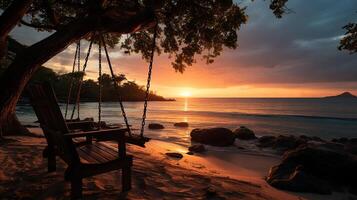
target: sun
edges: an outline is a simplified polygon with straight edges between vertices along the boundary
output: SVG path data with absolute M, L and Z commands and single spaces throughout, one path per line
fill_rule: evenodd
M 189 91 L 183 91 L 179 94 L 183 97 L 187 97 L 185 98 L 192 96 L 192 93 Z

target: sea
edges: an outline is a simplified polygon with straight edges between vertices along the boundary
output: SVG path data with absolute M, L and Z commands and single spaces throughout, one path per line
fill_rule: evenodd
M 241 126 L 245 126 L 253 130 L 257 136 L 270 135 L 298 135 L 317 136 L 327 140 L 333 138 L 346 137 L 350 138 L 357 137 L 357 100 L 353 99 L 334 99 L 312 98 L 177 98 L 176 101 L 156 101 L 148 102 L 148 107 L 146 125 L 152 123 L 160 123 L 166 127 L 161 130 L 149 130 L 145 125 L 145 136 L 155 139 L 184 146 L 190 146 L 190 133 L 192 129 L 197 128 L 224 127 L 233 130 Z M 132 126 L 134 134 L 139 132 L 143 111 L 143 102 L 124 102 L 125 111 L 128 117 L 128 121 Z M 124 124 L 119 104 L 118 102 L 104 102 L 102 105 L 102 120 L 109 124 Z M 30 105 L 26 103 L 22 103 L 17 106 L 16 112 L 18 117 L 23 124 L 30 125 L 37 125 L 37 119 Z M 86 102 L 80 104 L 80 119 L 91 117 L 95 120 L 98 120 L 98 103 L 94 102 Z M 178 128 L 173 125 L 177 122 L 189 122 L 189 128 Z M 65 104 L 59 104 L 64 114 Z M 71 113 L 71 104 L 68 113 Z

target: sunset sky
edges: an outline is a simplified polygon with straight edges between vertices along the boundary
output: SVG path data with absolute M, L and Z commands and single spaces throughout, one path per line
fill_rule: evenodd
M 243 1 L 242 6 L 247 5 L 248 22 L 239 33 L 239 48 L 235 50 L 225 50 L 221 56 L 211 65 L 207 65 L 197 56 L 197 62 L 182 74 L 175 72 L 167 55 L 163 54 L 155 57 L 152 85 L 152 89 L 161 95 L 168 97 L 186 96 L 199 97 L 312 97 L 332 95 L 347 91 L 357 94 L 357 56 L 336 50 L 339 40 L 344 33 L 343 26 L 349 22 L 357 22 L 357 0 L 316 0 L 312 1 L 298 0 L 290 0 L 287 6 L 294 11 L 280 19 L 276 19 L 269 8 L 269 1 L 255 0 L 254 2 L 248 1 Z M 147 63 L 142 60 L 140 55 L 123 55 L 118 49 L 110 50 L 115 73 L 125 73 L 129 80 L 134 80 L 144 86 L 147 72 Z M 44 65 L 58 72 L 65 73 L 71 71 L 75 48 L 73 44 L 66 50 L 49 61 Z M 14 38 L 25 44 L 31 44 L 45 37 L 49 33 L 39 33 L 24 27 L 19 27 L 11 33 Z M 88 67 L 87 78 L 97 78 L 97 56 L 95 48 Z M 83 50 L 89 45 L 83 44 Z M 109 72 L 105 64 L 105 72 Z M 81 57 L 84 58 L 84 50 Z

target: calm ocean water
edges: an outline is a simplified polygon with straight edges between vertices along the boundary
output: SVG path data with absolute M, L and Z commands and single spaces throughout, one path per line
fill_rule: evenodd
M 285 134 L 318 136 L 327 139 L 335 137 L 357 137 L 357 100 L 329 100 L 325 99 L 279 98 L 274 99 L 268 98 L 191 98 L 186 99 L 180 97 L 177 101 L 163 102 L 149 102 L 149 106 L 147 124 L 154 122 L 162 123 L 166 129 L 157 131 L 146 130 L 146 134 L 150 137 L 187 146 L 190 140 L 189 133 L 194 128 L 216 127 L 219 126 L 234 129 L 242 125 L 246 126 L 254 130 L 257 135 L 276 135 Z M 103 103 L 102 114 L 102 119 L 109 123 L 123 123 L 118 103 L 114 102 Z M 126 111 L 130 122 L 135 129 L 139 127 L 143 104 L 142 102 L 125 102 Z M 25 104 L 17 106 L 17 114 L 20 120 L 25 124 L 32 124 L 37 120 L 30 106 Z M 97 103 L 81 103 L 81 118 L 90 117 L 97 119 L 98 110 Z M 174 128 L 173 123 L 182 121 L 189 122 L 190 128 Z M 61 105 L 62 110 L 65 105 Z

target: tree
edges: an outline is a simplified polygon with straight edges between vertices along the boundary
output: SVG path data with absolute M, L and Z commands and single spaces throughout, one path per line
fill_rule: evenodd
M 65 49 L 68 45 L 81 39 L 88 39 L 95 33 L 104 34 L 105 39 L 110 46 L 118 45 L 125 53 L 141 53 L 144 59 L 149 59 L 151 50 L 152 37 L 155 25 L 159 24 L 156 29 L 159 38 L 155 49 L 158 53 L 164 52 L 175 58 L 171 65 L 176 71 L 183 72 L 186 67 L 194 63 L 197 54 L 202 54 L 207 63 L 212 63 L 215 57 L 219 56 L 224 48 L 237 48 L 238 37 L 237 32 L 242 24 L 246 23 L 247 19 L 246 10 L 230 0 L 110 0 L 35 0 L 31 1 L 11 0 L 2 0 L 0 7 L 5 10 L 1 17 L 6 19 L 7 31 L 1 33 L 1 38 L 6 38 L 9 32 L 19 21 L 23 25 L 35 28 L 39 31 L 45 31 L 54 32 L 50 36 L 24 49 L 21 53 L 17 54 L 15 59 L 7 69 L 0 80 L 0 126 L 5 132 L 18 131 L 19 124 L 14 114 L 16 104 L 27 83 L 41 65 L 54 56 Z M 271 0 L 271 8 L 278 18 L 284 13 L 286 0 Z M 5 13 L 9 13 L 10 18 L 5 18 Z M 12 9 L 20 4 L 17 9 Z
M 345 35 L 340 41 L 340 43 L 339 50 L 346 50 L 350 52 L 351 54 L 356 53 L 357 53 L 357 23 L 350 23 L 343 27 L 346 31 Z

